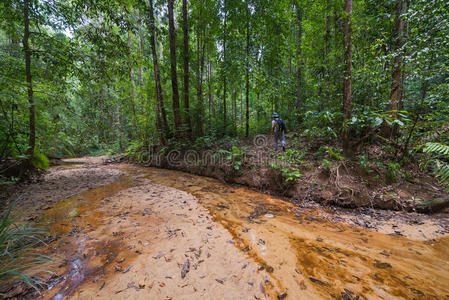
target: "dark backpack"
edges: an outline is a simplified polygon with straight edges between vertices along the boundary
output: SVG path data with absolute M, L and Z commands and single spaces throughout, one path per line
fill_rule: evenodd
M 286 132 L 286 128 L 285 123 L 281 120 L 283 119 L 278 118 L 277 120 L 276 118 L 276 121 L 279 127 L 281 133 L 283 131 L 285 134 Z

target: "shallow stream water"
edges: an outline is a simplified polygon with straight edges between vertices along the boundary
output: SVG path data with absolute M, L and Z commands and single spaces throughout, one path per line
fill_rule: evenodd
M 399 236 L 387 235 L 340 223 L 335 223 L 320 217 L 320 209 L 299 209 L 281 199 L 242 187 L 225 185 L 217 180 L 176 171 L 120 165 L 118 168 L 130 174 L 117 182 L 103 187 L 95 188 L 63 201 L 47 212 L 45 220 L 50 226 L 53 233 L 66 234 L 65 226 L 70 222 L 75 222 L 81 226 L 94 226 L 104 221 L 107 216 L 99 215 L 95 209 L 101 200 L 119 191 L 132 186 L 132 176 L 144 176 L 155 183 L 185 191 L 192 194 L 209 210 L 215 221 L 220 223 L 233 235 L 236 246 L 259 263 L 260 269 L 264 268 L 271 276 L 278 288 L 287 293 L 287 299 L 333 299 L 337 298 L 354 299 L 358 296 L 362 299 L 449 299 L 449 237 L 426 241 L 418 241 Z M 92 274 L 82 274 L 79 266 L 74 265 L 79 281 L 69 285 L 55 296 L 57 300 L 75 288 L 86 278 L 99 273 L 87 268 Z M 108 255 L 117 255 L 120 247 L 115 245 L 102 259 L 106 263 Z M 108 247 L 99 244 L 94 253 L 104 253 L 102 247 Z M 71 264 L 81 263 L 74 259 Z

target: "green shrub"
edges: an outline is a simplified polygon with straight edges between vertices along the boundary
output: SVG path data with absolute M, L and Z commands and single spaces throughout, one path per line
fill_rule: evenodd
M 363 155 L 359 155 L 357 156 L 359 163 L 360 168 L 366 171 L 370 170 L 369 169 L 370 163 L 368 156 L 369 155 L 364 154 Z
M 47 157 L 42 153 L 36 150 L 32 159 L 32 164 L 36 167 L 44 170 L 48 169 L 49 165 L 49 161 Z
M 274 155 L 278 162 L 271 162 L 269 165 L 273 168 L 281 172 L 282 176 L 286 182 L 295 181 L 301 177 L 302 175 L 300 168 L 304 162 L 303 159 L 305 157 L 305 153 L 299 150 L 295 149 L 288 149 L 287 151 L 279 153 L 280 154 Z
M 397 181 L 402 175 L 401 166 L 399 163 L 395 162 L 390 162 L 387 166 L 387 172 L 386 176 L 387 178 L 387 182 L 392 183 Z
M 327 169 L 328 169 L 332 166 L 332 162 L 326 159 L 323 159 L 322 162 L 322 166 Z

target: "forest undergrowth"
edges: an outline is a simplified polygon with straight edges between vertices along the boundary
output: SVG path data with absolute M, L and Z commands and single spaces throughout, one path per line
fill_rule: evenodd
M 351 208 L 364 207 L 432 213 L 445 209 L 449 204 L 449 198 L 446 173 L 441 169 L 447 156 L 445 144 L 430 142 L 410 149 L 406 155 L 380 137 L 360 146 L 348 155 L 344 155 L 339 140 L 313 136 L 308 132 L 298 133 L 294 132 L 286 135 L 287 145 L 285 152 L 274 149 L 271 135 L 258 135 L 250 139 L 229 137 L 222 139 L 200 138 L 193 142 L 189 140 L 177 140 L 164 146 L 131 146 L 125 155 L 129 161 L 145 165 L 180 170 L 196 174 L 217 178 L 225 182 L 241 184 L 274 194 L 287 197 L 292 201 L 299 204 L 303 200 L 310 200 L 326 205 L 333 205 Z M 117 156 L 119 160 L 123 157 Z

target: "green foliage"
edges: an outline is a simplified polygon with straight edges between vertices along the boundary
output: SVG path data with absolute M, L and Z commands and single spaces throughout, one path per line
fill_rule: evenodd
M 434 170 L 433 172 L 434 176 L 438 178 L 440 182 L 440 183 L 449 184 L 449 164 L 446 163 L 439 160 L 434 160 L 435 165 L 434 166 Z
M 439 143 L 433 142 L 429 142 L 427 143 L 426 143 L 423 149 L 423 152 L 426 153 L 430 153 L 435 154 L 439 156 L 448 156 L 449 154 L 449 146 Z
M 303 164 L 304 162 L 303 160 L 305 156 L 305 153 L 297 149 L 288 149 L 284 152 L 282 152 L 276 156 L 279 159 L 283 161 L 287 162 L 291 164 Z
M 381 139 L 384 149 L 395 158 L 415 154 L 409 150 L 431 140 L 435 133 L 443 143 L 449 143 L 446 132 L 449 110 L 449 89 L 447 55 L 449 40 L 449 27 L 446 1 L 412 0 L 401 15 L 407 29 L 402 33 L 403 45 L 396 47 L 398 34 L 395 24 L 396 4 L 393 0 L 381 3 L 363 0 L 354 5 L 351 18 L 353 47 L 351 84 L 352 88 L 351 117 L 346 120 L 341 111 L 344 51 L 342 44 L 341 18 L 344 6 L 339 1 L 225 1 L 188 1 L 190 72 L 189 111 L 181 107 L 182 129 L 188 128 L 185 121 L 190 116 L 193 132 L 175 132 L 173 91 L 170 80 L 169 35 L 160 12 L 166 9 L 164 1 L 154 1 L 157 48 L 161 81 L 162 103 L 156 102 L 155 67 L 149 44 L 150 26 L 148 1 L 102 1 L 66 1 L 30 1 L 30 33 L 31 65 L 35 102 L 36 148 L 47 154 L 57 156 L 130 152 L 140 152 L 140 161 L 146 157 L 140 146 L 164 144 L 164 153 L 173 150 L 229 149 L 237 170 L 241 167 L 239 155 L 231 147 L 239 147 L 239 138 L 246 134 L 246 89 L 248 85 L 249 136 L 270 131 L 272 110 L 277 109 L 291 133 L 302 132 L 301 137 L 318 144 L 338 145 L 343 134 L 348 134 L 357 147 Z M 23 44 L 19 42 L 24 37 L 23 0 L 0 1 L 0 91 L 0 157 L 18 157 L 26 153 L 30 134 L 30 120 Z M 395 57 L 406 63 L 401 64 L 400 110 L 389 110 Z M 341 153 L 334 148 L 322 149 L 315 155 L 321 159 L 326 150 L 328 162 L 343 160 Z M 397 134 L 379 138 L 383 124 L 396 128 Z M 181 27 L 176 29 L 175 38 L 179 46 L 183 38 Z M 175 70 L 180 78 L 184 69 L 178 58 Z M 303 158 L 283 157 L 285 161 L 292 163 Z M 41 167 L 46 167 L 43 158 L 35 162 Z M 361 168 L 367 168 L 366 159 L 360 159 Z M 162 119 L 161 104 L 167 113 Z M 303 11 L 301 22 L 296 14 Z M 249 84 L 245 83 L 248 69 Z
M 323 167 L 327 168 L 328 169 L 332 166 L 332 162 L 326 159 L 323 159 L 322 162 Z
M 302 175 L 299 169 L 295 167 L 284 167 L 278 164 L 272 162 L 271 161 L 269 165 L 273 168 L 281 172 L 282 176 L 286 182 L 294 181 L 300 178 Z
M 42 153 L 36 150 L 32 159 L 32 164 L 37 168 L 45 170 L 49 168 L 49 161 L 47 157 Z
M 242 162 L 241 160 L 242 158 L 242 152 L 240 148 L 233 146 L 232 147 L 231 158 L 233 162 L 233 165 L 235 170 L 239 170 L 241 166 Z
M 388 183 L 393 183 L 395 182 L 403 175 L 401 166 L 399 163 L 395 162 L 389 162 L 387 166 L 387 170 L 386 177 Z
M 304 123 L 308 128 L 303 132 L 309 140 L 311 140 L 316 137 L 334 138 L 338 137 L 336 129 L 338 127 L 337 123 L 338 124 L 342 118 L 341 112 L 321 111 L 323 112 L 307 111 L 304 115 Z
M 357 156 L 358 159 L 360 168 L 366 170 L 366 172 L 369 168 L 370 163 L 369 160 L 368 155 L 364 154 Z
M 328 154 L 330 159 L 340 160 L 344 160 L 344 158 L 341 154 L 341 150 L 335 148 L 330 146 L 328 146 L 327 148 L 326 146 L 326 151 Z
M 270 166 L 275 169 L 281 172 L 282 176 L 286 182 L 294 181 L 300 178 L 302 174 L 300 170 L 300 166 L 304 163 L 303 159 L 306 154 L 296 149 L 288 149 L 285 151 L 275 155 L 275 162 L 270 162 Z
M 13 185 L 19 181 L 19 178 L 14 177 L 8 178 L 1 175 L 0 176 L 0 186 L 5 185 Z
M 42 287 L 40 278 L 27 273 L 26 270 L 31 267 L 38 264 L 49 261 L 48 257 L 41 254 L 36 250 L 36 246 L 42 243 L 42 237 L 46 236 L 46 231 L 40 228 L 34 227 L 25 223 L 15 223 L 10 217 L 13 206 L 13 204 L 2 218 L 0 222 L 0 283 L 23 282 L 32 287 L 38 289 Z
M 431 163 L 433 166 L 433 175 L 438 178 L 440 183 L 445 184 L 449 184 L 449 164 L 441 159 L 449 159 L 449 146 L 444 144 L 433 142 L 429 142 L 424 145 L 423 152 L 432 154 L 432 156 L 427 163 Z

